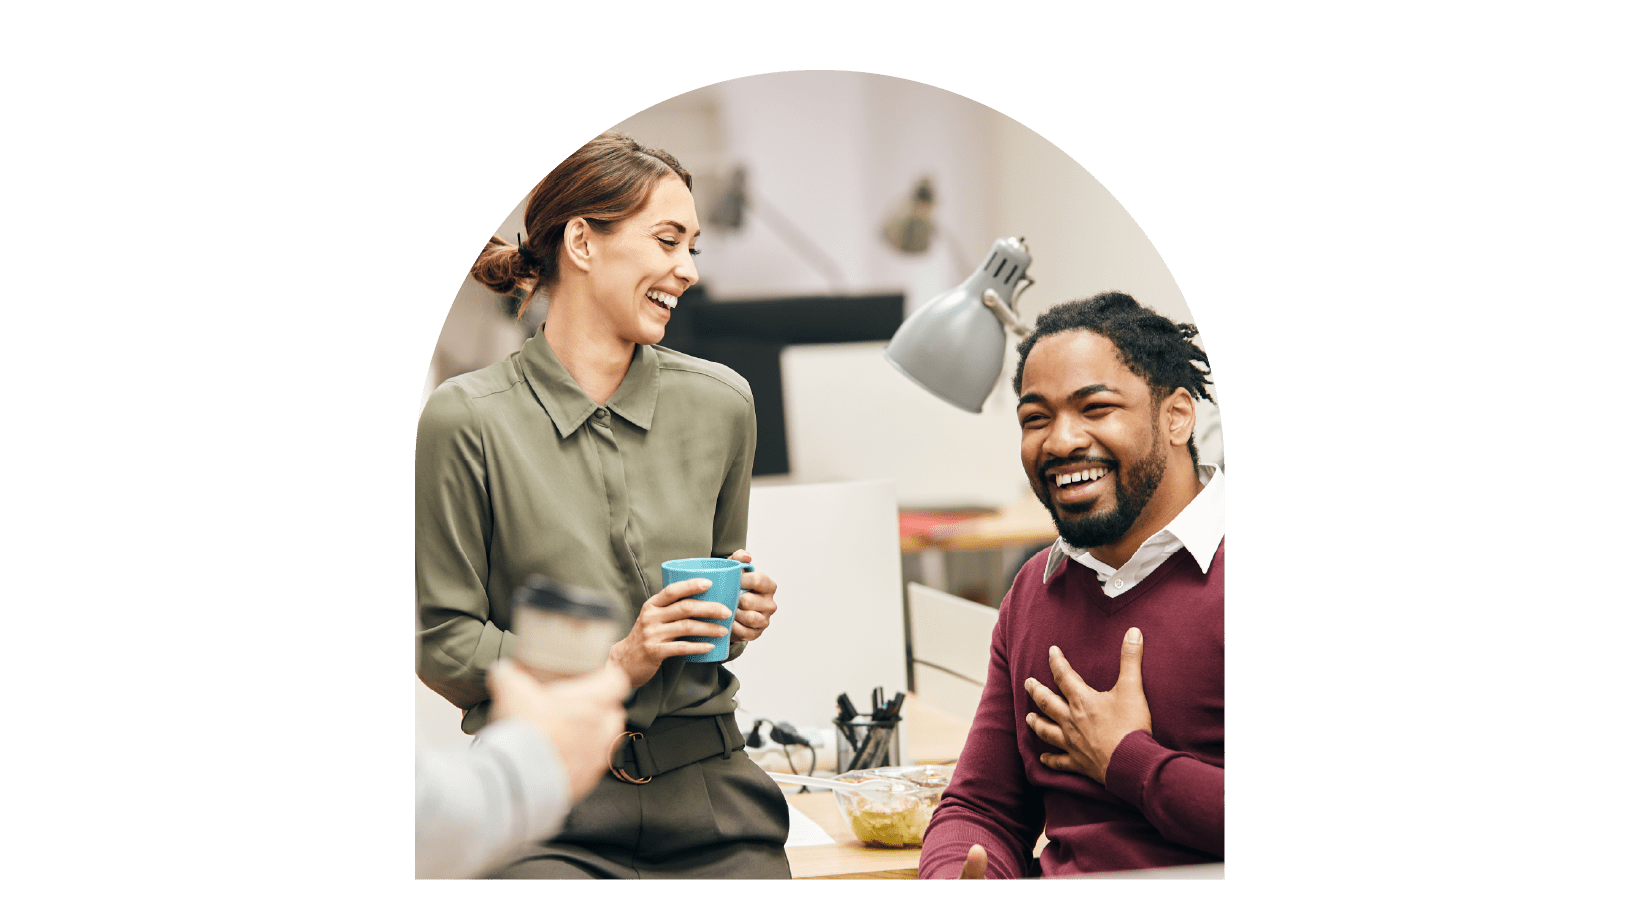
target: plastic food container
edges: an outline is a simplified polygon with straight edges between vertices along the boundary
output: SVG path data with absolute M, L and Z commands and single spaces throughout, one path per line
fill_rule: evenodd
M 889 848 L 920 847 L 927 827 L 938 803 L 951 779 L 952 768 L 947 766 L 910 766 L 851 771 L 837 776 L 838 782 L 885 778 L 896 783 L 890 791 L 833 791 L 840 813 L 848 820 L 855 835 L 864 845 Z

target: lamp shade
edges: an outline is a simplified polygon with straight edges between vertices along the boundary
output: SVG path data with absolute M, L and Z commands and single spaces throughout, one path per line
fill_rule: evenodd
M 1022 287 L 1031 258 L 1020 238 L 997 239 L 983 264 L 960 285 L 932 298 L 902 323 L 885 350 L 885 358 L 895 368 L 929 392 L 963 410 L 978 414 L 1001 373 L 1006 347 L 1006 326 L 1018 332 L 1025 332 L 1013 312 L 1013 300 Z

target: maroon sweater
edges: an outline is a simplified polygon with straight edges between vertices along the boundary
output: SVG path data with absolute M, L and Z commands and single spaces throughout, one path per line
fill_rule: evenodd
M 1044 586 L 1041 575 L 1049 552 L 1036 554 L 1021 570 L 1000 609 L 984 693 L 952 780 L 926 833 L 919 873 L 924 878 L 955 878 L 972 843 L 984 846 L 989 856 L 988 877 L 1049 876 L 1222 861 L 1224 760 L 1223 541 L 1205 576 L 1187 550 L 1181 549 L 1132 589 L 1113 599 L 1105 596 L 1092 569 L 1067 560 Z M 1058 645 L 1072 667 L 1094 690 L 1107 691 L 1115 684 L 1123 635 L 1136 625 L 1144 634 L 1141 676 L 1154 731 L 1128 733 L 1112 756 L 1104 786 L 1079 773 L 1049 769 L 1037 757 L 1051 749 L 1027 727 L 1025 715 L 1036 707 L 1022 685 L 1031 676 L 1060 693 L 1047 661 L 1049 645 Z M 1049 840 L 1036 867 L 1030 854 L 1043 829 Z

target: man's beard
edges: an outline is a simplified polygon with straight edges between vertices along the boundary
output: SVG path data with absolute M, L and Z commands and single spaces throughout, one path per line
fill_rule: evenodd
M 1097 548 L 1117 542 L 1131 529 L 1159 486 L 1166 468 L 1167 444 L 1158 437 L 1151 454 L 1134 465 L 1129 474 L 1119 468 L 1106 477 L 1116 477 L 1114 489 L 1115 508 L 1103 514 L 1086 515 L 1096 501 L 1056 506 L 1047 493 L 1048 477 L 1039 472 L 1039 483 L 1044 486 L 1038 496 L 1050 513 L 1061 537 L 1070 545 L 1084 549 Z

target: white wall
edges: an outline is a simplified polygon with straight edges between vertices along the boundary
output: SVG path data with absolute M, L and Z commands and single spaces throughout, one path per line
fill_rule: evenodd
M 1192 318 L 1174 278 L 1135 221 L 1087 171 L 1029 128 L 963 97 L 910 81 L 863 73 L 810 71 L 759 75 L 701 88 L 645 110 L 616 125 L 646 144 L 674 152 L 694 174 L 701 217 L 729 169 L 747 167 L 752 208 L 741 231 L 704 230 L 698 266 L 714 298 L 904 292 L 909 311 L 968 275 L 997 237 L 1023 235 L 1035 259 L 1028 273 L 1037 283 L 1023 294 L 1019 305 L 1027 320 L 1059 301 L 1117 288 L 1181 322 Z M 1001 506 L 1017 501 L 1029 491 L 1018 461 L 1011 388 L 1012 340 L 1002 378 L 980 415 L 964 413 L 931 396 L 895 372 L 881 357 L 883 343 L 791 346 L 782 357 L 792 472 L 762 483 L 813 483 L 886 478 L 903 506 Z M 898 254 L 880 239 L 882 222 L 924 174 L 933 178 L 937 199 L 935 220 L 948 236 L 920 255 Z M 489 296 L 469 283 L 441 339 L 440 354 L 467 356 L 490 349 L 498 359 L 522 340 L 472 301 Z M 777 233 L 767 216 L 772 210 L 794 223 L 836 269 L 838 285 Z M 456 314 L 486 320 L 490 329 L 459 339 Z M 500 230 L 508 238 L 520 222 L 517 208 Z
M 1133 218 L 1088 171 L 1031 129 L 993 110 L 987 110 L 995 153 L 998 221 L 1011 234 L 1023 235 L 1034 259 L 1029 275 L 1038 281 L 1022 298 L 1021 309 L 1028 320 L 1058 302 L 1115 289 L 1122 291 L 1178 322 L 1193 320 L 1183 296 L 1162 259 Z M 1143 139 L 1123 139 L 1112 143 L 1139 144 Z
M 962 97 L 912 82 L 860 73 L 793 72 L 742 79 L 717 86 L 724 147 L 720 165 L 746 164 L 753 212 L 744 230 L 734 234 L 708 232 L 700 265 L 704 280 L 717 298 L 796 294 L 902 292 L 909 311 L 968 275 L 995 237 L 1010 233 L 996 222 L 995 113 Z M 901 505 L 995 506 L 1016 500 L 1026 489 L 1017 461 L 1017 435 L 1011 413 L 999 402 L 977 417 L 947 406 L 896 373 L 882 358 L 883 343 L 789 346 L 782 358 L 792 469 L 788 482 L 803 483 L 881 478 L 889 480 Z M 881 224 L 924 175 L 933 179 L 940 236 L 926 253 L 906 256 L 881 241 Z M 760 205 L 790 219 L 835 264 L 842 285 L 834 284 L 757 213 Z

